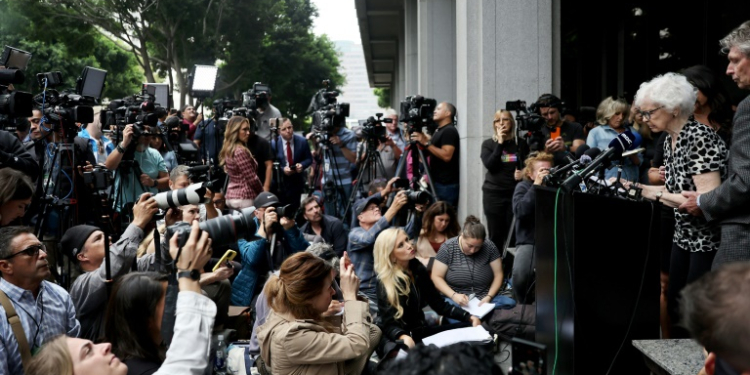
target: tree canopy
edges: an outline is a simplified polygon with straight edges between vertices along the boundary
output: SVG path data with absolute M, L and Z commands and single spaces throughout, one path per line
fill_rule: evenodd
M 309 0 L 22 0 L 12 0 L 32 9 L 50 25 L 65 25 L 75 29 L 99 31 L 98 40 L 105 38 L 115 41 L 133 57 L 130 64 L 140 66 L 148 82 L 160 82 L 160 75 L 179 93 L 182 104 L 188 102 L 188 76 L 193 64 L 219 65 L 216 97 L 241 98 L 241 93 L 251 88 L 254 82 L 262 82 L 270 85 L 273 93 L 272 103 L 297 124 L 303 124 L 302 118 L 312 95 L 321 87 L 321 80 L 330 79 L 334 88 L 344 84 L 344 77 L 338 72 L 339 60 L 333 45 L 326 37 L 315 36 L 312 32 L 312 23 L 318 12 Z M 32 23 L 33 36 L 45 33 Z M 90 51 L 93 43 L 87 48 L 80 51 Z

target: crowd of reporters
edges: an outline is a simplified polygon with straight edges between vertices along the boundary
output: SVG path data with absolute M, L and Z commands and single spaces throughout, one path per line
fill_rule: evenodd
M 535 193 L 572 155 L 596 148 L 603 150 L 625 135 L 639 134 L 645 148 L 619 160 L 619 165 L 602 174 L 626 189 L 639 188 L 643 198 L 665 205 L 660 245 L 663 293 L 666 297 L 662 327 L 664 337 L 687 337 L 680 320 L 700 339 L 715 321 L 699 323 L 710 293 L 723 294 L 717 289 L 706 292 L 694 283 L 714 267 L 720 269 L 704 277 L 708 286 L 731 283 L 722 278 L 748 276 L 743 267 L 719 268 L 722 263 L 741 260 L 718 218 L 744 230 L 741 211 L 720 208 L 729 200 L 711 191 L 743 192 L 744 146 L 737 141 L 747 134 L 747 99 L 738 106 L 732 130 L 731 105 L 712 70 L 695 66 L 680 73 L 666 73 L 642 84 L 631 105 L 622 98 L 606 97 L 598 106 L 593 124 L 578 124 L 559 98 L 547 93 L 536 100 L 537 117 L 544 119 L 536 140 L 525 137 L 511 111 L 502 109 L 493 114 L 492 135 L 475 155 L 461 153 L 455 106 L 443 101 L 429 114 L 435 125 L 431 135 L 402 122 L 397 111 L 387 111 L 384 136 L 373 141 L 363 128 L 351 130 L 337 122 L 325 137 L 296 135 L 291 121 L 270 109 L 255 117 L 233 116 L 220 128 L 216 118 L 205 120 L 189 105 L 176 115 L 160 109 L 158 125 L 141 130 L 127 124 L 115 143 L 98 122 L 82 125 L 73 140 L 75 192 L 77 204 L 50 210 L 48 196 L 60 196 L 56 146 L 64 134 L 51 129 L 38 109 L 16 136 L 0 130 L 0 263 L 3 317 L 0 321 L 0 374 L 93 373 L 136 374 L 204 373 L 211 370 L 212 335 L 225 332 L 230 306 L 254 307 L 255 318 L 250 349 L 260 373 L 370 373 L 373 351 L 382 364 L 393 363 L 399 349 L 418 351 L 423 338 L 439 332 L 483 323 L 464 309 L 472 299 L 504 309 L 535 303 Z M 457 214 L 460 158 L 479 158 L 487 171 L 482 189 L 486 226 L 470 214 L 461 227 Z M 166 147 L 166 134 L 176 127 L 228 176 L 224 184 L 200 181 L 188 166 L 178 164 L 179 153 Z M 748 23 L 721 41 L 731 56 L 728 71 L 742 89 L 750 86 Z M 131 219 L 123 229 L 98 220 L 97 188 L 83 177 L 100 167 L 116 172 L 108 203 L 115 214 Z M 738 353 L 705 338 L 715 362 L 722 354 L 736 369 L 744 366 Z M 49 280 L 62 272 L 72 281 L 68 290 Z M 515 243 L 514 263 L 503 265 L 505 249 Z M 428 185 L 435 194 L 428 199 L 410 189 Z M 424 313 L 427 305 L 443 318 L 434 323 Z M 218 262 L 228 250 L 238 253 L 237 260 Z M 200 192 L 196 202 L 182 202 L 189 193 Z M 376 170 L 358 182 L 359 169 Z

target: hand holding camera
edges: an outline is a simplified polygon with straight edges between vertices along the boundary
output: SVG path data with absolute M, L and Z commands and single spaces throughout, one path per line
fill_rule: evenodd
M 202 269 L 210 258 L 212 253 L 211 246 L 212 241 L 207 232 L 201 230 L 197 222 L 193 222 L 191 228 L 191 232 L 185 244 L 180 248 L 178 241 L 179 234 L 175 233 L 170 240 L 170 254 L 175 261 L 175 264 L 178 270 L 183 270 Z
M 132 123 L 128 125 L 127 124 L 125 128 L 123 131 L 123 139 L 121 144 L 123 148 L 127 148 L 129 146 L 133 139 L 133 134 L 134 132 Z
M 151 197 L 151 193 L 143 193 L 133 207 L 133 215 L 134 217 L 132 223 L 133 224 L 142 229 L 144 229 L 151 220 L 153 216 L 159 209 L 156 200 Z

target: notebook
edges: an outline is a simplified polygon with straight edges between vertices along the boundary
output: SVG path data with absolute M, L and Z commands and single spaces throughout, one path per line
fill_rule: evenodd
M 476 316 L 481 319 L 485 316 L 495 308 L 495 304 L 491 303 L 485 303 L 480 306 L 479 303 L 481 302 L 478 298 L 474 297 L 469 300 L 468 306 L 460 306 L 465 310 L 471 314 L 471 315 Z

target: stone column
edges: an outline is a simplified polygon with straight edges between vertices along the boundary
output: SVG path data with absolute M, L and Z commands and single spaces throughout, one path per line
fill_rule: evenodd
M 417 94 L 418 86 L 418 73 L 419 69 L 418 60 L 418 23 L 417 0 L 405 0 L 404 3 L 404 60 L 404 84 L 402 96 Z M 399 101 L 404 98 L 398 98 Z
M 553 37 L 559 33 L 559 7 L 553 8 L 552 0 L 542 0 L 518 2 L 511 0 L 456 0 L 456 79 L 457 107 L 459 115 L 458 129 L 461 136 L 461 194 L 459 204 L 459 217 L 463 219 L 467 214 L 483 215 L 482 196 L 481 188 L 486 170 L 480 159 L 481 143 L 492 135 L 492 123 L 494 112 L 505 107 L 506 101 L 522 99 L 531 104 L 543 93 L 547 93 L 559 88 L 559 60 L 559 37 Z
M 439 100 L 437 102 L 446 101 L 455 103 L 456 95 L 456 22 L 455 18 L 456 0 L 419 0 L 417 5 L 418 15 L 418 59 L 419 71 L 418 92 L 414 93 Z

